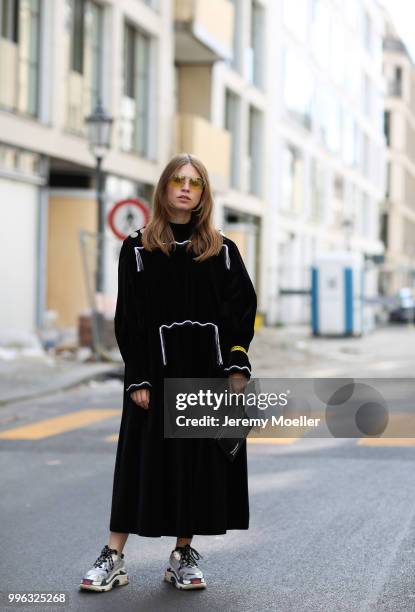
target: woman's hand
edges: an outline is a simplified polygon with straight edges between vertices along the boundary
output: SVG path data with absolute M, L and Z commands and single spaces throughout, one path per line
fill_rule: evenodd
M 150 390 L 148 389 L 138 389 L 130 394 L 131 399 L 139 406 L 147 410 L 149 408 Z
M 237 373 L 232 373 L 227 377 L 230 381 L 231 391 L 237 393 L 243 392 L 247 384 L 249 379 L 244 375 L 242 373 L 236 372 Z

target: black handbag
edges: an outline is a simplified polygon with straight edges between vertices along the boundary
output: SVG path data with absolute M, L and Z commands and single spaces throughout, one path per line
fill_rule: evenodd
M 236 426 L 231 430 L 238 434 L 234 437 L 229 437 L 224 435 L 229 431 L 229 426 L 223 425 L 219 429 L 217 436 L 215 438 L 219 446 L 225 454 L 229 461 L 233 462 L 246 439 L 253 426 L 254 425 L 250 424 Z M 227 406 L 226 413 L 230 418 L 251 418 L 257 411 L 256 403 L 253 405 L 245 406 L 243 402 L 238 402 L 233 398 L 233 400 L 230 406 Z M 256 394 L 256 389 L 255 380 L 250 379 L 247 384 L 243 392 L 245 396 L 249 394 Z

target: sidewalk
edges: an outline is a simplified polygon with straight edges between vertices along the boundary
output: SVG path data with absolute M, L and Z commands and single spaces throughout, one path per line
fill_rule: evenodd
M 414 378 L 415 350 L 415 328 L 407 325 L 380 328 L 361 338 L 316 338 L 311 335 L 310 327 L 305 325 L 295 325 L 280 328 L 262 327 L 256 333 L 249 351 L 253 377 L 275 378 L 298 377 L 354 377 L 358 378 L 397 377 Z M 0 352 L 0 405 L 48 394 L 72 387 L 84 382 L 109 375 L 122 377 L 123 363 L 92 363 L 38 353 L 33 356 L 18 353 L 13 359 L 6 359 Z
M 253 368 L 253 377 L 310 377 L 323 378 L 328 377 L 383 378 L 413 378 L 415 367 L 415 327 L 411 325 L 390 325 L 380 327 L 362 337 L 312 337 L 310 326 L 296 325 L 279 328 L 262 328 L 256 333 L 249 352 L 250 358 Z
M 69 388 L 109 373 L 122 373 L 123 366 L 115 363 L 87 363 L 69 360 L 64 358 L 45 356 L 31 357 L 19 357 L 9 361 L 0 359 L 0 406 L 9 403 L 37 397 Z

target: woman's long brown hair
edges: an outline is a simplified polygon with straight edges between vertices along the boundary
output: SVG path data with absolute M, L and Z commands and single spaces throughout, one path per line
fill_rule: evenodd
M 142 244 L 146 250 L 151 251 L 159 249 L 169 256 L 175 245 L 175 239 L 172 231 L 168 223 L 169 219 L 169 213 L 173 213 L 174 209 L 169 203 L 167 197 L 167 187 L 169 179 L 183 166 L 189 163 L 195 168 L 204 181 L 204 186 L 200 201 L 197 207 L 192 210 L 191 214 L 195 221 L 192 232 L 191 242 L 186 245 L 186 250 L 193 250 L 196 256 L 194 260 L 200 262 L 214 255 L 218 255 L 223 245 L 223 239 L 221 233 L 214 228 L 212 220 L 213 212 L 213 201 L 207 169 L 198 157 L 190 154 L 183 153 L 175 156 L 168 162 L 159 179 L 152 198 L 152 216 L 142 235 Z

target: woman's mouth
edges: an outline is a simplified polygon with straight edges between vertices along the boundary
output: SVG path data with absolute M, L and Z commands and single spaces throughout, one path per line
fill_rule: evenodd
M 185 196 L 179 196 L 178 200 L 179 199 L 187 201 L 190 201 L 190 198 Z

